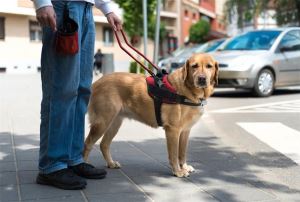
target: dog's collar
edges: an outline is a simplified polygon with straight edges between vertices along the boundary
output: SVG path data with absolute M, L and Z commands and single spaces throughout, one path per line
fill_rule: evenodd
M 182 101 L 185 102 L 182 104 L 193 106 L 199 106 L 204 107 L 202 106 L 207 105 L 207 100 L 206 100 L 202 98 L 199 99 L 198 103 L 196 103 L 185 97 L 186 98 Z

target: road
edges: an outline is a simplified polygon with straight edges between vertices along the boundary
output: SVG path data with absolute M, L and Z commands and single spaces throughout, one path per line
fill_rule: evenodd
M 217 172 L 229 171 L 233 174 L 237 171 L 243 173 L 242 179 L 254 186 L 259 187 L 268 192 L 278 196 L 279 195 L 287 201 L 300 201 L 299 196 L 292 196 L 299 190 L 300 184 L 299 168 L 300 160 L 300 87 L 289 87 L 276 90 L 273 96 L 266 98 L 259 98 L 253 97 L 251 93 L 243 90 L 227 89 L 216 89 L 214 96 L 209 100 L 207 117 L 203 119 L 204 123 L 213 131 L 216 138 L 222 142 L 226 147 L 222 153 L 227 151 L 235 156 L 234 160 L 228 162 L 224 162 L 225 165 L 230 164 L 227 168 L 234 167 L 234 169 L 221 169 Z M 287 193 L 281 192 L 288 189 Z
M 208 101 L 203 118 L 192 128 L 188 152 L 188 161 L 196 170 L 188 179 L 181 179 L 172 177 L 167 157 L 165 140 L 162 129 L 153 129 L 133 121 L 125 121 L 112 145 L 112 156 L 124 166 L 118 170 L 108 170 L 108 175 L 106 179 L 99 181 L 89 180 L 87 188 L 82 191 L 64 191 L 49 187 L 40 186 L 35 183 L 35 178 L 38 172 L 37 166 L 39 142 L 39 116 L 41 93 L 40 74 L 33 75 L 0 75 L 0 201 L 91 201 L 180 201 L 196 201 L 204 202 L 208 201 L 237 202 L 243 201 L 288 202 L 300 201 L 300 96 L 300 87 L 276 90 L 274 95 L 268 98 L 255 98 L 248 92 L 229 89 L 217 89 L 215 94 Z M 95 146 L 90 156 L 90 161 L 98 167 L 104 167 L 105 163 L 99 151 L 99 147 Z

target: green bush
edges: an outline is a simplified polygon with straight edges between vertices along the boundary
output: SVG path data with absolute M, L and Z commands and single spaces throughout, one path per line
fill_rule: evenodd
M 189 34 L 189 41 L 193 43 L 202 43 L 206 41 L 206 37 L 207 37 L 210 30 L 210 23 L 205 20 L 199 20 L 198 22 L 190 27 Z
M 137 73 L 138 71 L 137 70 L 139 69 L 140 74 L 145 74 L 145 72 L 144 68 L 141 67 L 137 62 L 133 61 L 131 63 L 130 61 L 129 72 L 132 73 Z

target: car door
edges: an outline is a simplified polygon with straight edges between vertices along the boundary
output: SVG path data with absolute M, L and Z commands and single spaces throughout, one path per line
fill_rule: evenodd
M 300 84 L 300 30 L 293 30 L 286 33 L 281 40 L 278 46 L 276 53 L 277 64 L 279 72 L 279 74 L 277 77 L 278 84 L 283 85 L 287 85 Z

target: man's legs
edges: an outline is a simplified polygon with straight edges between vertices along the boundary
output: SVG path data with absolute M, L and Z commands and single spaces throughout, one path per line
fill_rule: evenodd
M 60 26 L 63 20 L 63 9 L 67 3 L 70 13 L 70 17 L 78 23 L 79 28 L 78 33 L 79 47 L 79 51 L 76 55 L 68 56 L 62 56 L 57 54 L 54 49 L 55 34 L 47 27 L 43 29 L 42 72 L 42 79 L 43 97 L 41 107 L 40 146 L 40 154 L 39 165 L 40 173 L 37 179 L 38 183 L 51 185 L 66 189 L 73 189 L 84 188 L 86 182 L 81 178 L 74 174 L 74 171 L 84 177 L 103 178 L 106 174 L 104 170 L 97 169 L 87 164 L 83 164 L 82 153 L 84 134 L 84 118 L 90 93 L 90 87 L 92 79 L 92 66 L 89 61 L 93 61 L 93 52 L 94 38 L 95 34 L 93 21 L 89 22 L 89 27 L 83 23 L 93 19 L 87 17 L 87 10 L 91 9 L 90 5 L 84 2 L 71 2 L 55 1 L 53 4 L 57 17 L 57 25 Z M 79 167 L 67 168 L 70 166 L 75 166 L 80 165 Z
M 43 44 L 41 65 L 42 67 L 42 79 L 43 97 L 41 107 L 40 146 L 40 155 L 39 168 L 41 172 L 46 174 L 69 167 L 68 166 L 68 161 L 70 158 L 70 154 L 74 131 L 74 121 L 79 83 L 80 77 L 80 51 L 78 54 L 70 56 L 63 56 L 56 53 L 54 47 L 55 33 L 48 27 L 43 28 Z M 60 26 L 63 20 L 63 10 L 66 3 L 64 2 L 58 1 L 53 3 L 54 8 L 57 16 L 57 25 Z M 82 12 L 76 11 L 74 14 L 77 14 L 79 19 Z

